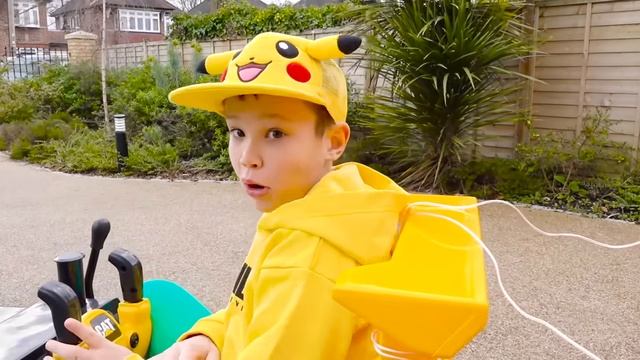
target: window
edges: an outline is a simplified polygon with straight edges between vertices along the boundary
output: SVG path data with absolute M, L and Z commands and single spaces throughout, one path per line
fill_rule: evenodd
M 62 5 L 59 2 L 55 1 L 52 2 L 47 4 L 47 25 L 49 30 L 61 30 L 63 26 L 58 26 L 58 20 L 50 15 L 50 14 Z
M 141 32 L 160 33 L 160 12 L 143 11 L 123 9 L 119 9 L 120 29 L 122 31 L 134 31 Z
M 16 26 L 33 27 L 39 27 L 39 13 L 38 4 L 34 1 L 14 1 L 14 10 L 15 24 Z
M 73 29 L 71 30 L 79 29 L 80 27 L 79 15 L 77 14 L 76 14 L 68 17 L 68 29 Z
M 164 18 L 164 34 L 168 36 L 170 31 L 170 27 L 172 23 L 172 19 L 169 13 L 165 13 Z

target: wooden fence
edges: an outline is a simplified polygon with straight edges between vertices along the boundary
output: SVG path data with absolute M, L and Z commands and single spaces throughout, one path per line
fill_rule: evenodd
M 539 133 L 554 132 L 570 135 L 581 132 L 584 118 L 594 111 L 596 106 L 607 107 L 614 124 L 610 135 L 612 140 L 625 142 L 638 151 L 640 144 L 640 1 L 634 0 L 613 1 L 599 0 L 543 0 L 536 2 L 530 13 L 529 20 L 538 31 L 534 33 L 540 42 L 540 53 L 520 64 L 520 70 L 545 82 L 531 83 L 523 89 L 521 96 L 511 104 L 531 112 L 533 126 Z M 495 156 L 511 156 L 517 144 L 528 139 L 527 130 L 521 125 L 504 123 L 485 128 L 481 133 L 492 137 L 482 142 L 481 154 Z M 118 45 L 108 49 L 108 63 L 110 68 L 118 68 L 139 63 L 149 56 L 154 56 L 165 64 L 168 60 L 168 42 L 155 42 L 139 44 Z M 368 75 L 366 69 L 353 65 L 363 57 L 361 52 L 346 57 L 340 64 L 356 87 L 363 90 L 367 84 Z M 203 54 L 238 49 L 245 45 L 248 40 L 215 40 L 200 43 Z M 184 65 L 189 67 L 193 62 L 194 52 L 190 44 L 182 44 L 177 50 Z M 303 33 L 307 38 L 317 38 L 338 33 L 336 29 Z
M 547 54 L 536 58 L 533 75 L 547 84 L 535 84 L 532 96 L 532 110 L 534 117 L 534 126 L 541 131 L 554 131 L 577 133 L 581 131 L 584 117 L 593 112 L 596 106 L 608 107 L 611 119 L 615 121 L 610 139 L 628 143 L 638 151 L 640 135 L 640 1 L 582 1 L 559 0 L 543 2 L 536 10 L 534 23 L 540 30 L 541 50 Z
M 169 61 L 169 42 L 165 41 L 115 45 L 107 49 L 107 59 L 108 69 L 111 70 L 139 65 L 152 55 L 161 63 L 166 65 Z M 244 48 L 250 39 L 234 39 L 232 40 L 215 40 L 198 43 L 202 50 L 199 55 L 189 43 L 180 44 L 174 48 L 179 56 L 181 63 L 185 68 L 197 65 L 201 57 L 209 54 Z M 365 85 L 367 72 L 363 66 L 356 66 L 361 59 L 363 51 L 360 49 L 353 54 L 347 56 L 338 62 L 356 88 L 363 89 Z M 339 29 L 324 29 L 304 32 L 299 35 L 310 39 L 314 39 L 332 35 L 339 34 Z
M 640 1 L 574 0 L 540 0 L 535 3 L 529 18 L 531 25 L 537 30 L 534 35 L 539 42 L 539 52 L 532 58 L 520 64 L 520 70 L 542 81 L 532 82 L 523 91 L 521 98 L 512 104 L 530 112 L 534 130 L 542 134 L 551 132 L 571 136 L 581 131 L 585 117 L 594 112 L 596 107 L 606 107 L 613 123 L 610 135 L 611 140 L 627 143 L 634 148 L 637 156 L 640 144 Z M 522 125 L 499 124 L 483 129 L 484 134 L 492 135 L 491 139 L 483 142 L 482 154 L 497 156 L 511 156 L 516 145 L 528 139 L 528 132 Z

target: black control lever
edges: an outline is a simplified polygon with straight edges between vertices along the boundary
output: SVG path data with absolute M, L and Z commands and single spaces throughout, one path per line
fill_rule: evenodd
M 142 301 L 143 289 L 143 277 L 141 261 L 132 253 L 119 247 L 110 253 L 108 260 L 119 270 L 120 282 L 123 294 L 123 300 L 130 303 L 136 303 Z
M 93 280 L 95 272 L 100 251 L 103 247 L 105 241 L 110 231 L 110 222 L 106 219 L 99 219 L 92 224 L 91 235 L 91 250 L 84 282 L 87 299 L 94 299 L 93 284 Z
M 39 288 L 37 296 L 47 304 L 50 309 L 57 338 L 60 342 L 73 345 L 78 345 L 81 341 L 79 338 L 64 327 L 64 321 L 68 318 L 73 318 L 80 321 L 81 315 L 81 308 L 79 300 L 72 288 L 65 284 L 57 281 L 50 281 Z
M 69 252 L 56 257 L 54 260 L 57 266 L 58 281 L 67 285 L 75 292 L 82 310 L 86 310 L 85 291 L 83 280 L 83 262 L 84 254 L 77 252 Z

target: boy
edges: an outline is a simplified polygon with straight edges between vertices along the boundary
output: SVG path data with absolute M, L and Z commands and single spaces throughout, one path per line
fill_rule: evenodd
M 265 33 L 256 37 L 241 50 L 211 55 L 201 64 L 201 70 L 213 75 L 222 74 L 219 83 L 193 85 L 178 89 L 170 94 L 171 101 L 180 105 L 218 112 L 225 117 L 230 133 L 229 152 L 233 167 L 246 192 L 264 214 L 259 221 L 253 243 L 226 308 L 199 321 L 158 359 L 374 359 L 376 355 L 370 341 L 370 327 L 332 299 L 332 288 L 338 275 L 345 270 L 357 266 L 387 260 L 391 254 L 399 213 L 407 201 L 406 192 L 388 178 L 363 165 L 351 163 L 333 167 L 333 163 L 343 154 L 351 132 L 345 121 L 347 110 L 347 89 L 344 74 L 332 60 L 354 51 L 360 44 L 360 39 L 350 36 L 333 36 L 313 41 L 283 34 Z M 125 349 L 114 346 L 77 322 L 68 321 L 67 326 L 90 346 L 90 351 L 50 341 L 46 348 L 70 359 L 137 358 Z

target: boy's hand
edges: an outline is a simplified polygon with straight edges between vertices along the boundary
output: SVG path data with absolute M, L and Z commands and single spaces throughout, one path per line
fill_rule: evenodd
M 196 335 L 198 336 L 191 337 L 183 341 L 176 343 L 164 352 L 152 358 L 152 360 L 219 360 L 220 356 L 218 349 L 212 341 L 207 337 L 203 335 Z
M 94 331 L 89 327 L 74 319 L 66 319 L 64 324 L 66 328 L 77 336 L 89 346 L 89 350 L 79 346 L 66 344 L 51 340 L 46 343 L 45 348 L 49 351 L 58 355 L 66 359 L 82 360 L 115 359 L 124 359 L 132 353 L 130 350 L 111 342 Z M 51 357 L 46 357 L 45 359 L 51 360 Z

